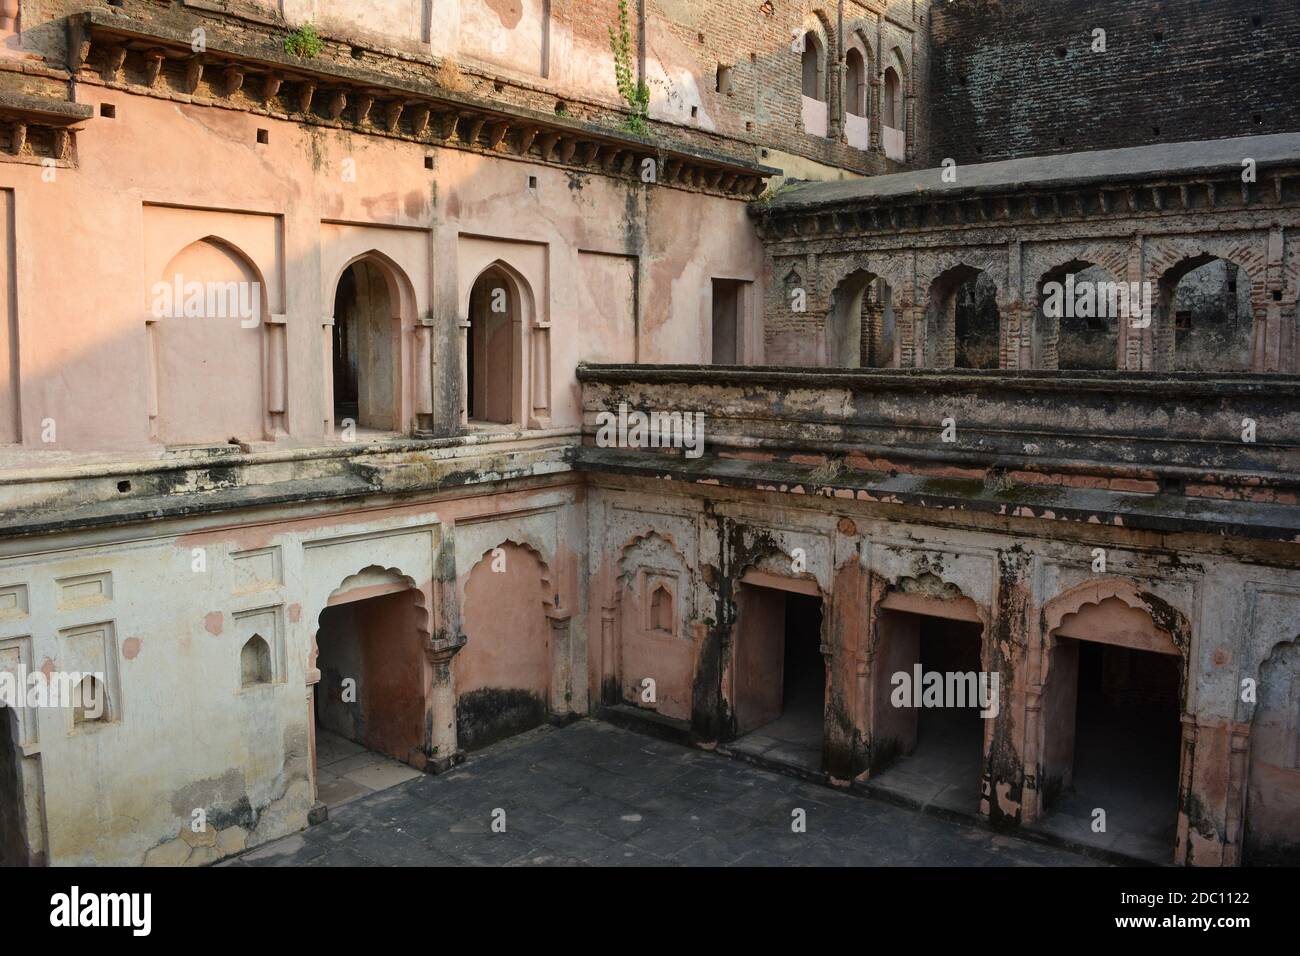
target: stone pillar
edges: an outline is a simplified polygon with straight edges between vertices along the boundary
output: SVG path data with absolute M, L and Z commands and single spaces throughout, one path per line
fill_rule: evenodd
M 610 706 L 618 704 L 621 698 L 621 671 L 618 659 L 618 646 L 617 621 L 618 607 L 606 605 L 601 607 L 601 677 L 600 700 L 603 705 Z
M 310 762 L 310 808 L 308 812 L 308 823 L 313 825 L 323 822 L 328 818 L 328 807 L 319 800 L 318 791 L 316 724 L 314 703 L 315 687 L 320 680 L 322 674 L 316 665 L 318 650 L 315 637 L 312 637 L 311 648 L 306 677 L 306 693 L 308 746 Z
M 1278 356 L 1276 372 L 1293 373 L 1300 372 L 1300 312 L 1297 307 L 1297 303 L 1293 300 L 1278 305 L 1277 323 L 1279 331 L 1277 352 Z
M 1006 292 L 1006 316 L 1002 323 L 1005 327 L 1003 351 L 1001 367 L 1012 369 L 1028 369 L 1034 367 L 1034 334 L 1032 313 L 1027 309 L 1023 298 L 1022 247 L 1018 239 L 1008 243 L 1008 278 Z M 999 308 L 1001 314 L 1002 304 Z
M 925 366 L 925 329 L 924 312 L 909 299 L 902 301 L 895 310 L 896 322 L 896 333 L 899 337 L 900 345 L 900 357 L 899 368 L 920 368 Z
M 551 658 L 550 693 L 549 711 L 554 721 L 566 722 L 575 716 L 572 707 L 573 667 L 571 641 L 571 613 L 566 609 L 552 607 L 547 609 L 546 615 L 550 624 Z
M 324 438 L 331 439 L 335 428 L 333 397 L 333 329 L 335 322 L 333 315 L 323 316 L 321 321 L 322 333 L 322 378 L 323 424 Z
M 882 148 L 881 133 L 882 121 L 881 117 L 882 85 L 879 75 L 873 71 L 870 76 L 868 97 L 869 129 L 869 151 L 874 152 L 880 152 Z
M 1244 815 L 1249 772 L 1250 724 L 1237 722 L 1230 726 L 1230 758 L 1223 866 L 1237 866 L 1241 864 L 1241 859 L 1244 829 Z
M 836 571 L 830 607 L 826 609 L 828 625 L 823 632 L 823 652 L 827 669 L 823 735 L 823 767 L 834 781 L 847 784 L 868 768 L 868 755 L 865 742 L 869 733 L 864 713 L 862 688 L 868 669 L 858 640 L 866 635 L 869 598 L 866 575 L 855 552 Z M 857 534 L 850 519 L 841 519 L 841 534 Z
M 1228 848 L 1229 834 L 1240 834 L 1240 811 L 1236 809 L 1230 814 L 1229 807 L 1240 800 L 1245 784 L 1248 726 L 1234 722 L 1183 715 L 1182 756 L 1180 775 L 1177 839 L 1174 862 L 1183 865 L 1212 866 L 1233 865 L 1240 850 Z
M 905 126 L 905 161 L 909 164 L 915 163 L 916 145 L 915 128 L 916 122 L 915 118 L 916 112 L 916 97 L 912 89 L 912 82 L 909 73 L 909 88 L 905 98 L 904 122 Z
M 527 423 L 529 428 L 549 428 L 551 423 L 550 399 L 551 359 L 550 337 L 551 329 L 549 322 L 536 321 L 531 329 L 530 385 L 531 396 L 529 400 Z
M 278 436 L 286 433 L 287 385 L 287 315 L 273 314 L 266 319 L 267 408 L 270 425 L 267 440 L 273 440 Z
M 432 424 L 427 420 L 433 415 L 433 348 L 432 344 L 433 326 L 432 316 L 427 315 L 418 319 L 415 329 L 415 380 L 414 385 L 415 397 L 415 413 L 420 420 L 419 427 L 428 428 Z
M 1270 231 L 1267 243 L 1267 261 L 1265 279 L 1264 302 L 1258 303 L 1252 298 L 1254 340 L 1252 370 L 1259 372 L 1288 372 L 1294 369 L 1295 348 L 1294 337 L 1296 312 L 1294 301 L 1287 310 L 1282 301 L 1285 297 L 1285 281 L 1283 267 L 1283 231 L 1276 223 Z M 1252 282 L 1252 291 L 1257 285 Z
M 1038 775 L 1042 721 L 1042 685 L 1037 683 L 1039 672 L 1031 670 L 1034 682 L 1026 688 L 1024 731 L 1024 780 L 1021 803 L 1021 817 L 1023 825 L 1033 823 L 1041 815 L 1041 789 Z
M 149 437 L 153 440 L 159 440 L 159 378 L 158 355 L 158 327 L 156 319 L 146 319 L 146 337 L 147 359 L 146 366 L 147 384 L 146 388 Z
M 833 141 L 838 142 L 842 140 L 844 124 L 843 115 L 844 110 L 843 81 L 844 70 L 841 57 L 833 60 L 830 65 L 828 88 L 828 137 Z
M 1164 321 L 1158 301 L 1159 290 L 1153 290 L 1153 314 L 1144 317 L 1130 316 L 1121 320 L 1120 334 L 1121 348 L 1124 361 L 1121 369 L 1131 371 L 1152 370 L 1154 357 L 1154 328 L 1157 323 Z M 1130 241 L 1125 280 L 1130 283 L 1140 283 L 1144 281 L 1143 266 L 1143 237 L 1135 234 Z
M 998 367 L 1002 369 L 1016 369 L 1020 367 L 1021 314 L 1019 304 L 1000 299 L 996 301 L 999 321 L 998 336 Z
M 432 673 L 427 699 L 427 718 L 430 734 L 426 744 L 426 771 L 435 774 L 444 772 L 464 759 L 458 748 L 456 724 L 456 702 L 452 658 L 466 643 L 465 635 L 459 635 L 452 641 L 434 642 L 426 651 Z
M 468 354 L 468 334 L 471 321 L 467 318 L 460 318 L 457 323 L 459 331 L 459 348 L 458 353 L 460 357 L 459 380 L 460 409 L 459 420 L 462 428 L 467 425 L 469 401 L 468 390 L 468 369 L 473 357 Z
M 881 129 L 884 124 L 883 111 L 883 87 L 884 65 L 883 38 L 883 14 L 877 13 L 875 17 L 875 46 L 871 74 L 871 102 L 870 149 L 875 152 L 881 152 L 883 148 Z

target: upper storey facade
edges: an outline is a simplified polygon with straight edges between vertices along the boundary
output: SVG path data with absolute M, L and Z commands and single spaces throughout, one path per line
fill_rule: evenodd
M 611 32 L 620 33 L 620 9 L 627 29 L 631 74 L 644 80 L 649 90 L 648 113 L 653 134 L 788 166 L 789 175 L 818 179 L 882 171 L 927 153 L 925 112 L 930 0 L 825 0 L 821 3 L 735 0 L 699 3 L 670 0 L 367 0 L 189 0 L 175 4 L 128 0 L 119 3 L 56 0 L 21 6 L 22 45 L 53 63 L 67 56 L 60 21 L 84 9 L 115 10 L 160 24 L 206 19 L 253 41 L 312 24 L 325 39 L 319 59 L 425 79 L 431 76 L 450 87 L 510 104 L 616 125 L 633 109 L 618 90 Z

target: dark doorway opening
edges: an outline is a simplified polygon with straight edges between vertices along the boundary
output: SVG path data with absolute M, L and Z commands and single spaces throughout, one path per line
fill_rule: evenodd
M 342 428 L 345 420 L 350 420 L 357 429 L 389 431 L 398 428 L 397 390 L 398 350 L 396 308 L 385 273 L 372 261 L 363 259 L 350 265 L 341 276 L 335 293 L 332 344 L 333 411 L 336 428 Z
M 1072 774 L 1044 781 L 1044 804 L 1052 809 L 1040 826 L 1072 840 L 1160 863 L 1170 862 L 1176 838 L 1181 730 L 1179 692 L 1181 657 L 1089 641 L 1062 639 L 1060 661 L 1065 668 L 1077 657 L 1077 703 L 1073 711 L 1074 725 L 1048 728 L 1067 742 L 1072 730 L 1073 746 Z
M 334 420 L 336 424 L 348 419 L 356 421 L 358 417 L 358 372 L 357 333 L 353 310 L 356 299 L 356 278 L 352 268 L 347 268 L 340 280 L 335 299 L 333 334 L 333 388 Z
M 493 268 L 482 274 L 471 289 L 466 347 L 467 418 L 472 422 L 510 424 L 518 421 L 515 402 L 517 378 L 522 373 L 515 367 L 519 358 L 516 354 L 517 323 L 520 319 L 516 288 L 500 270 Z
M 744 292 L 740 281 L 714 278 L 712 282 L 712 341 L 711 362 L 715 365 L 734 365 L 740 362 L 741 315 Z
M 959 368 L 980 369 L 996 369 L 1000 365 L 997 295 L 997 287 L 986 273 L 981 272 L 960 285 L 957 290 L 954 320 L 955 340 L 955 366 Z
M 821 771 L 825 701 L 826 669 L 821 649 L 822 601 L 818 596 L 744 584 L 737 631 L 737 679 L 735 687 L 738 737 L 731 746 L 736 752 L 811 771 Z
M 410 765 L 422 767 L 425 718 L 424 667 L 414 590 L 405 590 L 325 608 L 319 619 L 317 667 L 322 675 L 312 697 L 316 739 L 317 799 L 330 806 L 338 806 L 364 794 L 389 787 L 419 775 Z
M 977 623 L 888 610 L 881 619 L 883 645 L 876 676 L 876 701 L 869 786 L 921 806 L 933 805 L 963 813 L 978 813 L 981 799 L 985 729 L 1000 703 L 990 696 L 989 719 L 981 716 L 980 687 L 987 686 L 990 695 L 995 691 L 982 672 L 981 645 L 982 626 Z M 925 675 L 942 675 L 942 690 L 936 707 L 924 697 Z M 920 669 L 922 706 L 916 706 L 917 665 Z

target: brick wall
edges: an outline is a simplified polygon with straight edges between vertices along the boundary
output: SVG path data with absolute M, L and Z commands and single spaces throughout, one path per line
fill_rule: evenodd
M 946 156 L 964 164 L 1023 156 L 1300 130 L 1300 7 L 1295 0 L 952 0 L 933 5 L 931 32 L 932 139 L 929 165 L 938 166 Z M 1093 30 L 1105 29 L 1106 52 L 1092 52 Z
M 646 0 L 647 13 L 653 24 L 649 54 L 686 68 L 699 85 L 704 106 L 721 134 L 863 173 L 887 172 L 900 167 L 886 160 L 879 147 L 866 152 L 843 143 L 843 136 L 817 137 L 803 132 L 801 108 L 801 56 L 791 51 L 791 32 L 817 25 L 826 45 L 825 73 L 832 132 L 837 129 L 834 119 L 843 115 L 843 73 L 841 61 L 851 36 L 857 34 L 869 54 L 868 76 L 875 79 L 882 59 L 897 47 L 911 71 L 915 154 L 922 162 L 928 153 L 928 119 L 925 115 L 929 80 L 928 23 L 931 0 L 827 0 L 823 3 L 763 3 L 759 0 L 709 0 L 700 3 L 677 0 Z M 718 64 L 732 66 L 730 95 L 719 95 L 714 90 Z M 665 43 L 655 43 L 655 34 L 672 38 L 673 54 L 666 57 Z M 875 109 L 871 109 L 871 124 L 879 123 Z

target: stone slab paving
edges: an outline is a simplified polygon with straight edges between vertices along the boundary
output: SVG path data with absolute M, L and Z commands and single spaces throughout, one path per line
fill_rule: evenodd
M 400 783 L 420 777 L 421 773 L 409 766 L 386 756 L 369 751 L 360 745 L 335 733 L 317 728 L 316 746 L 319 799 L 331 807 L 340 807 L 362 796 L 387 789 Z
M 477 752 L 456 770 L 439 776 L 425 775 L 355 799 L 330 813 L 330 820 L 218 864 L 225 866 L 440 866 L 444 865 L 779 866 L 927 865 L 948 866 L 1051 866 L 1096 865 L 1093 861 L 1070 852 L 946 820 L 755 768 L 741 761 L 653 739 L 597 721 L 583 720 L 562 729 L 543 727 Z M 807 832 L 791 832 L 794 809 L 806 811 Z M 492 832 L 493 810 L 505 810 L 505 832 Z

